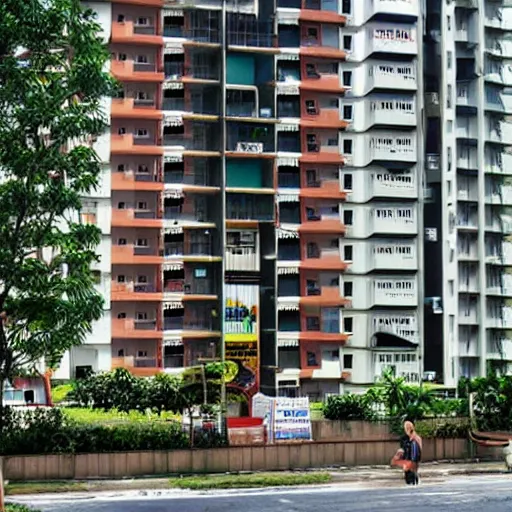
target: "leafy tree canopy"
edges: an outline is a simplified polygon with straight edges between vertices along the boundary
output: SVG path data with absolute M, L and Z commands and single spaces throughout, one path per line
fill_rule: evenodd
M 98 186 L 102 166 L 92 145 L 96 138 L 105 132 L 107 118 L 102 107 L 102 98 L 112 95 L 116 84 L 104 69 L 110 53 L 98 34 L 101 29 L 92 12 L 82 9 L 79 0 L 0 0 L 0 315 L 0 386 L 22 367 L 33 367 L 44 358 L 50 366 L 57 364 L 65 351 L 83 341 L 94 321 L 102 317 L 102 297 L 95 291 L 91 265 L 97 258 L 95 250 L 100 240 L 100 232 L 96 226 L 80 222 L 81 197 L 90 193 Z

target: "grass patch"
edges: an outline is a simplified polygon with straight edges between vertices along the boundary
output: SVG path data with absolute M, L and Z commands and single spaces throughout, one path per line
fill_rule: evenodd
M 180 421 L 180 416 L 170 412 L 163 412 L 160 415 L 149 411 L 145 413 L 135 411 L 131 411 L 127 413 L 115 410 L 104 411 L 100 409 L 78 408 L 62 408 L 64 414 L 70 419 L 81 423 L 85 423 L 89 424 L 138 422 L 142 423 L 146 422 L 165 421 Z
M 326 484 L 332 481 L 331 475 L 327 473 L 318 472 L 314 473 L 263 473 L 249 474 L 212 476 L 196 476 L 170 480 L 170 487 L 174 488 L 196 490 L 221 489 L 246 488 L 257 488 L 291 486 L 321 484 Z
M 41 494 L 50 493 L 82 492 L 88 491 L 89 489 L 86 483 L 58 481 L 50 481 L 46 482 L 18 482 L 9 483 L 5 488 L 5 493 L 7 496 L 18 495 Z M 15 508 L 12 512 L 18 512 Z M 19 512 L 23 512 L 22 508 Z
M 73 387 L 71 384 L 63 384 L 52 388 L 51 392 L 52 400 L 54 404 L 58 404 L 66 400 L 68 394 L 72 391 Z

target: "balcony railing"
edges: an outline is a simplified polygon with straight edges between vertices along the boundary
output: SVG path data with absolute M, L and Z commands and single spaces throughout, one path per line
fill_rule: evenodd
M 156 219 L 158 214 L 154 211 L 146 210 L 134 210 L 134 218 L 137 219 Z
M 226 215 L 227 219 L 236 220 L 272 221 L 274 218 L 274 212 L 273 195 L 270 198 L 245 194 L 228 194 L 226 207 L 227 213 Z
M 157 323 L 156 319 L 148 319 L 144 320 L 135 320 L 134 323 L 134 328 L 137 330 L 156 330 Z
M 284 188 L 300 188 L 300 175 L 297 173 L 289 173 L 279 172 L 278 175 L 278 186 Z
M 143 246 L 134 246 L 133 249 L 133 254 L 136 256 L 152 256 L 157 254 L 157 250 L 153 247 Z
M 183 279 L 177 279 L 173 280 L 167 280 L 164 284 L 164 293 L 172 293 L 188 295 L 209 295 L 213 294 L 213 283 L 211 280 L 203 279 L 192 280 L 188 282 Z
M 273 37 L 270 27 L 262 27 L 261 30 L 252 32 L 241 29 L 237 30 L 233 27 L 229 27 L 227 33 L 228 45 L 264 48 L 269 48 L 273 47 Z
M 244 247 L 237 245 L 232 246 L 228 245 L 226 247 L 226 270 L 241 271 L 259 271 L 259 255 L 255 247 Z
M 184 98 L 164 98 L 163 100 L 162 109 L 165 111 L 184 111 L 186 107 L 185 106 L 185 102 Z
M 231 152 L 250 153 L 258 154 L 263 153 L 274 152 L 274 140 L 270 135 L 264 136 L 257 136 L 253 137 L 243 134 L 228 131 L 227 144 L 227 151 Z
M 210 137 L 206 137 L 207 134 L 203 133 L 204 136 L 195 138 L 181 134 L 164 134 L 163 141 L 164 146 L 178 146 L 182 147 L 186 150 L 193 151 L 211 151 L 216 152 L 220 151 L 220 141 L 219 134 L 214 134 Z
M 207 177 L 206 172 L 197 171 L 191 174 L 185 174 L 184 171 L 167 171 L 164 175 L 164 179 L 165 183 L 172 184 L 180 184 L 198 186 L 208 186 Z
M 195 319 L 187 320 L 183 317 L 164 317 L 164 330 L 198 330 L 211 331 L 216 330 L 217 327 L 213 321 L 209 321 L 206 319 Z
M 164 368 L 183 368 L 184 366 L 184 356 L 182 355 L 173 355 L 171 356 L 164 356 Z
M 256 108 L 256 104 L 253 102 L 248 102 L 244 103 L 227 103 L 226 112 L 228 116 L 237 117 L 256 117 L 257 113 Z
M 300 141 L 297 137 L 297 140 L 284 140 L 280 138 L 281 139 L 278 139 L 277 147 L 277 151 L 280 152 L 301 153 L 301 148 Z
M 166 257 L 189 255 L 204 256 L 212 255 L 212 244 L 205 242 L 173 242 L 169 243 L 166 243 L 164 247 L 164 253 Z
M 185 68 L 183 62 L 164 62 L 164 71 L 166 79 L 177 79 L 183 77 Z
M 150 63 L 134 62 L 133 64 L 133 68 L 134 72 L 156 72 L 156 67 L 155 63 Z

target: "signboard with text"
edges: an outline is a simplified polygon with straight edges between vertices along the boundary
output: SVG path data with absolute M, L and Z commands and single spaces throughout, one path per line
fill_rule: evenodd
M 312 441 L 312 434 L 309 398 L 294 398 L 278 397 L 272 399 L 272 403 L 270 418 L 269 441 L 294 441 L 298 440 L 307 441 Z

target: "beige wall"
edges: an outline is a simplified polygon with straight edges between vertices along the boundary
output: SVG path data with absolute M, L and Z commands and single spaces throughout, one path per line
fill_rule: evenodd
M 96 454 L 4 457 L 4 477 L 9 480 L 52 480 L 131 477 L 147 475 L 236 472 L 240 471 L 283 470 L 330 467 L 334 466 L 387 465 L 397 448 L 397 440 L 367 440 L 365 441 L 317 442 L 298 444 L 286 444 L 271 446 L 235 447 L 204 450 L 180 450 L 168 452 L 139 452 Z M 499 456 L 499 451 L 476 449 L 470 454 L 470 442 L 465 439 L 426 439 L 424 442 L 423 461 L 465 459 L 469 456 L 484 458 Z

